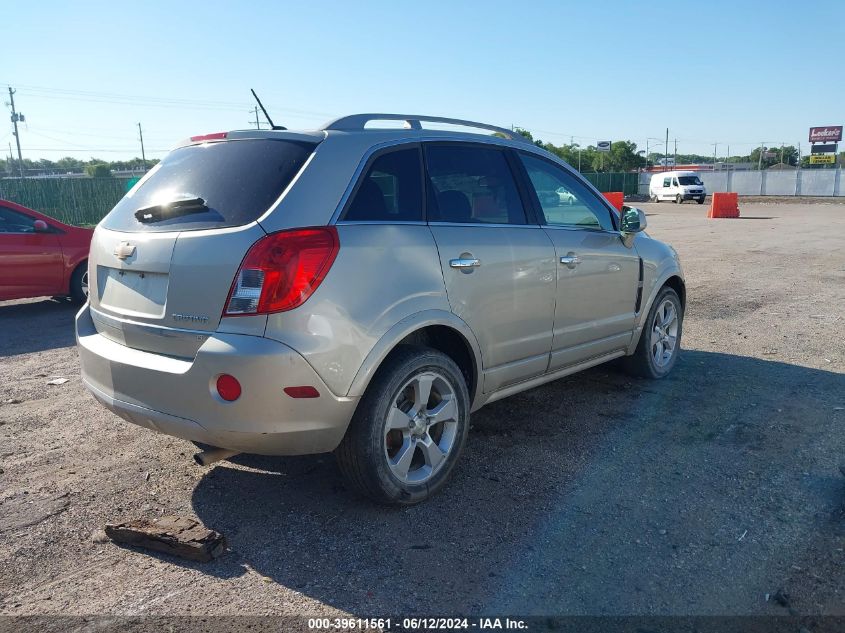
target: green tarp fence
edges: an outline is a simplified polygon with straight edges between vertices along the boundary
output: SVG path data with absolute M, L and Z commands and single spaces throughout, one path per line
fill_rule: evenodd
M 6 199 L 36 210 L 69 224 L 78 225 L 96 225 L 127 192 L 127 180 L 119 178 L 55 178 L 53 179 L 0 179 L 0 199 Z
M 128 189 L 127 180 L 119 178 L 54 178 L 52 179 L 0 179 L 0 199 L 7 199 L 39 211 L 67 223 L 77 225 L 94 225 L 100 221 L 122 197 Z M 638 190 L 638 173 L 583 173 L 585 177 L 602 192 L 621 191 L 628 195 L 636 194 Z
M 594 185 L 600 192 L 622 192 L 626 195 L 636 195 L 638 192 L 638 184 L 639 174 L 635 173 L 626 173 L 582 173 L 582 175 Z

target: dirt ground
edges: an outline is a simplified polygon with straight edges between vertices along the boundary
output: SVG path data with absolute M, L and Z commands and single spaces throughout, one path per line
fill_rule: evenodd
M 377 507 L 346 490 L 332 457 L 276 458 L 241 456 L 206 469 L 192 463 L 192 444 L 131 426 L 99 406 L 81 385 L 72 327 L 74 307 L 50 300 L 0 303 L 0 614 L 379 614 L 448 615 L 469 613 L 726 615 L 745 614 L 845 614 L 845 419 L 845 206 L 793 203 L 743 205 L 741 220 L 706 220 L 706 206 L 645 203 L 651 234 L 675 245 L 685 266 L 689 295 L 681 359 L 670 378 L 654 382 L 629 378 L 610 367 L 601 367 L 490 405 L 474 415 L 467 449 L 450 486 L 426 504 L 401 510 Z M 210 564 L 193 563 L 91 539 L 103 523 L 164 514 L 186 514 L 225 534 L 232 551 Z M 53 377 L 68 377 L 66 384 L 47 385 Z

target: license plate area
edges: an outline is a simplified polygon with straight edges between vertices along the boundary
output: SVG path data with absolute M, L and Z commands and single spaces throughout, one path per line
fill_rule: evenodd
M 110 311 L 129 316 L 160 318 L 164 317 L 168 285 L 168 275 L 164 273 L 155 273 L 98 266 L 97 281 L 99 304 Z

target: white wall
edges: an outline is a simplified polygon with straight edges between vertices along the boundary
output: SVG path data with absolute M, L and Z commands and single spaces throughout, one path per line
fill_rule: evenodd
M 711 171 L 697 172 L 704 184 L 708 193 L 719 192 L 735 192 L 741 195 L 804 196 L 845 196 L 845 178 L 841 177 L 842 168 L 829 169 L 777 170 L 751 171 Z M 641 172 L 639 180 L 639 193 L 647 196 L 651 174 Z

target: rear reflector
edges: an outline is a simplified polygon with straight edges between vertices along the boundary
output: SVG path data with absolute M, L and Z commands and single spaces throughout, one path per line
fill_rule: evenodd
M 339 249 L 339 242 L 335 226 L 328 226 L 282 231 L 266 236 L 254 244 L 249 250 L 234 279 L 223 316 L 266 314 L 290 310 L 303 304 L 313 293 L 325 277 L 332 265 Z
M 217 378 L 216 385 L 217 391 L 221 398 L 229 402 L 237 400 L 241 394 L 241 386 L 238 380 L 233 376 L 226 374 L 222 374 Z
M 219 132 L 215 133 L 189 137 L 192 142 L 198 142 L 214 140 L 221 140 L 227 138 L 227 132 Z
M 319 397 L 319 392 L 312 386 L 297 386 L 295 387 L 288 387 L 284 388 L 284 392 L 292 398 L 315 398 Z

